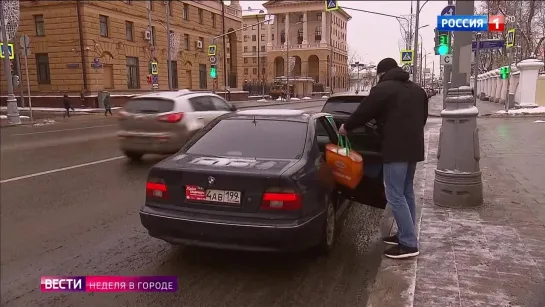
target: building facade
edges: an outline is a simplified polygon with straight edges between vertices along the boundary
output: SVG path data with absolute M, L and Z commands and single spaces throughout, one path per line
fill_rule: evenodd
M 242 59 L 238 54 L 242 48 L 242 38 L 238 31 L 226 38 L 229 60 L 224 54 L 223 42 L 221 38 L 216 41 L 218 52 L 218 79 L 210 79 L 210 58 L 207 52 L 213 37 L 241 27 L 242 17 L 239 1 L 231 1 L 231 5 L 223 7 L 221 1 L 138 1 L 134 0 L 116 1 L 44 1 L 20 1 L 20 20 L 17 36 L 13 40 L 17 47 L 21 34 L 29 35 L 31 53 L 28 57 L 28 67 L 32 94 L 96 92 L 102 90 L 113 92 L 130 92 L 149 91 L 153 85 L 148 83 L 148 78 L 151 74 L 151 61 L 157 61 L 159 90 L 168 90 L 168 41 L 166 20 L 168 14 L 171 43 L 171 77 L 173 89 L 187 88 L 197 90 L 223 89 L 225 85 L 235 88 L 242 86 Z M 6 80 L 2 72 L 2 94 L 6 94 Z M 24 60 L 20 66 L 14 65 L 16 74 L 24 70 Z
M 349 74 L 347 48 L 347 23 L 352 17 L 341 9 L 330 12 L 325 12 L 324 1 L 313 0 L 307 1 L 284 0 L 270 0 L 264 4 L 268 14 L 274 16 L 274 27 L 267 27 L 267 65 L 268 79 L 271 80 L 276 77 L 289 75 L 291 77 L 312 77 L 315 82 L 331 88 L 335 91 L 344 90 L 349 87 Z
M 264 13 L 255 14 L 243 15 L 243 28 L 242 32 L 243 40 L 242 46 L 243 46 L 242 56 L 243 62 L 242 64 L 243 70 L 242 70 L 245 83 L 255 83 L 260 81 L 267 82 L 267 43 L 266 39 L 267 27 L 273 26 L 264 23 L 267 15 Z M 255 24 L 262 22 L 261 24 L 257 25 Z

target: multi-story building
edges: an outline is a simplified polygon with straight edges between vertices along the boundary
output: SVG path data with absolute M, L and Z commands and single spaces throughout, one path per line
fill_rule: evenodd
M 267 53 L 266 28 L 272 26 L 264 23 L 267 15 L 263 12 L 256 14 L 244 14 L 242 19 L 244 28 L 242 31 L 243 40 L 242 47 L 243 45 L 242 57 L 243 61 L 242 65 L 244 82 L 255 83 L 261 80 L 265 82 L 267 81 Z
M 30 85 L 33 95 L 64 92 L 77 93 L 84 91 L 95 93 L 103 89 L 112 92 L 128 92 L 149 91 L 153 85 L 148 84 L 148 77 L 151 73 L 151 61 L 158 62 L 158 82 L 160 90 L 168 89 L 167 66 L 168 59 L 167 26 L 169 27 L 171 40 L 171 77 L 173 89 L 187 88 L 197 90 L 211 90 L 215 85 L 210 76 L 210 59 L 207 53 L 212 38 L 226 32 L 241 28 L 242 22 L 242 12 L 238 1 L 231 1 L 231 5 L 222 7 L 221 0 L 195 1 L 76 1 L 72 0 L 58 1 L 20 1 L 20 20 L 17 35 L 13 40 L 17 45 L 22 34 L 29 36 L 31 54 L 28 58 Z M 217 39 L 218 55 L 218 73 L 217 86 L 222 89 L 224 84 L 234 88 L 242 86 L 243 78 L 241 65 L 242 59 L 238 54 L 242 49 L 242 38 L 239 31 L 226 38 L 230 52 L 229 61 L 223 55 L 223 39 Z M 7 87 L 2 67 L 1 93 L 5 95 Z M 228 66 L 229 76 L 224 69 L 225 62 Z
M 348 13 L 341 9 L 330 12 L 325 12 L 324 1 L 314 0 L 305 1 L 285 0 L 269 0 L 263 6 L 267 9 L 267 13 L 274 16 L 274 28 L 270 27 L 267 33 L 267 45 L 268 73 L 269 79 L 280 76 L 294 76 L 311 77 L 317 82 L 336 91 L 346 89 L 349 83 L 348 76 L 349 72 L 347 50 L 347 24 L 351 17 Z M 288 64 L 292 58 L 292 65 Z

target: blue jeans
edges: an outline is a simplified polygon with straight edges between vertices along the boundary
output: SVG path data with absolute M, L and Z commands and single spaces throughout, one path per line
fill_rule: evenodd
M 413 184 L 416 167 L 416 163 L 398 162 L 393 163 L 384 163 L 384 179 L 386 199 L 391 208 L 398 227 L 397 237 L 401 246 L 413 248 L 418 247 L 417 237 L 415 231 L 415 197 Z

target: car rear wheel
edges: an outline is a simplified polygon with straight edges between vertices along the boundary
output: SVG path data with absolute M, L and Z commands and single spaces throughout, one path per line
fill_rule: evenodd
M 326 211 L 326 215 L 319 245 L 317 246 L 319 254 L 326 254 L 332 251 L 336 242 L 337 233 L 336 216 L 336 206 L 335 202 L 337 198 L 335 197 L 331 197 L 328 199 L 328 203 Z
M 137 162 L 141 160 L 143 155 L 143 153 L 134 152 L 128 151 L 124 151 L 125 156 L 127 157 L 132 161 Z

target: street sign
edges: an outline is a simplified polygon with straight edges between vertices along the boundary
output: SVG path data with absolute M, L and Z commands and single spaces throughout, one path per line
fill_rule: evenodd
M 209 45 L 208 48 L 208 55 L 211 56 L 216 56 L 217 49 L 217 45 L 213 44 L 215 45 Z
M 479 45 L 479 49 L 501 49 L 505 46 L 505 41 L 503 40 L 493 39 L 489 39 L 487 40 L 481 40 Z M 477 45 L 476 41 L 472 41 L 472 49 L 475 50 L 477 49 Z
M 14 45 L 15 44 L 9 43 L 7 48 L 4 48 L 4 43 L 2 42 L 0 42 L 0 50 L 1 50 L 0 54 L 0 58 L 3 59 L 5 58 L 5 49 L 9 49 L 8 50 L 9 59 L 13 59 L 15 58 Z
M 443 65 L 452 65 L 452 54 L 448 54 L 446 55 L 441 55 L 440 58 L 440 64 Z
M 412 50 L 402 50 L 400 53 L 401 57 L 401 61 L 399 61 L 403 64 L 411 64 L 413 63 L 413 59 L 414 51 Z
M 156 62 L 151 62 L 151 74 L 155 76 L 159 75 L 158 74 L 158 63 Z
M 28 48 L 30 43 L 30 39 L 29 39 L 28 35 L 22 35 L 20 38 L 20 46 L 23 48 Z
M 408 64 L 406 64 L 402 66 L 402 69 L 406 72 L 410 73 L 411 69 L 411 66 Z
M 451 16 L 455 15 L 455 6 L 453 5 L 449 5 L 445 7 L 444 7 L 440 15 L 443 16 Z
M 509 48 L 513 47 L 515 44 L 515 39 L 516 29 L 512 29 L 507 32 L 506 45 L 506 47 Z
M 334 11 L 339 9 L 338 1 L 336 0 L 325 0 L 325 10 L 328 11 Z
M 152 75 L 152 85 L 154 85 L 154 86 L 158 85 L 158 75 Z
M 209 59 L 211 64 L 214 65 L 217 63 L 217 57 L 215 56 L 210 56 Z

